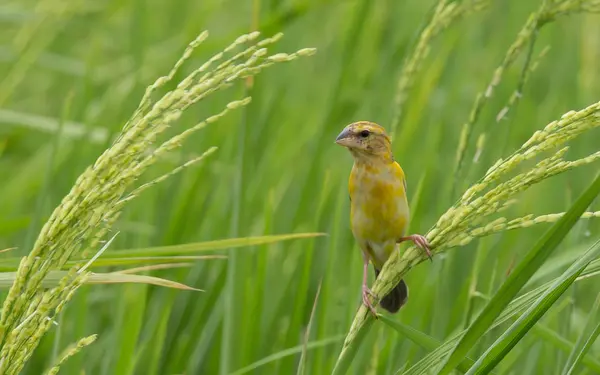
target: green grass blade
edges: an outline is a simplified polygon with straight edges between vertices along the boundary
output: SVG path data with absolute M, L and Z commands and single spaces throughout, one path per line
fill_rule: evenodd
M 128 285 L 122 294 L 117 306 L 119 318 L 116 329 L 117 337 L 116 341 L 118 346 L 116 352 L 120 354 L 114 358 L 115 362 L 112 373 L 122 375 L 132 375 L 135 371 L 135 360 L 140 331 L 143 324 L 146 306 L 146 298 L 139 298 L 140 296 L 145 297 L 148 291 L 147 286 L 137 285 Z
M 499 315 L 536 271 L 540 268 L 553 251 L 560 243 L 600 191 L 600 175 L 598 175 L 593 182 L 559 221 L 554 224 L 537 243 L 534 247 L 518 265 L 472 324 L 448 357 L 437 375 L 448 375 L 468 353 L 473 346 L 488 329 Z
M 96 259 L 87 269 L 92 269 L 105 267 L 126 266 L 140 266 L 148 264 L 154 264 L 158 263 L 163 264 L 181 263 L 202 260 L 223 259 L 227 259 L 227 256 L 223 255 L 189 255 L 185 256 L 151 256 L 129 257 L 109 257 Z M 19 262 L 19 258 L 8 258 L 0 261 L 0 272 L 13 272 L 17 270 Z M 83 258 L 79 261 L 68 261 L 62 269 L 67 270 L 76 265 L 90 260 L 92 258 Z
M 405 336 L 416 344 L 427 350 L 433 350 L 442 343 L 430 336 L 398 321 L 392 319 L 387 316 L 378 313 L 378 318 L 384 323 L 402 335 Z
M 586 341 L 581 351 L 578 353 L 572 368 L 574 370 L 579 363 L 581 362 L 585 362 L 585 359 L 589 357 L 584 357 L 600 334 L 600 323 L 598 323 Z M 572 372 L 568 373 L 571 374 Z
M 305 345 L 300 345 L 287 349 L 286 349 L 268 356 L 262 359 L 229 374 L 230 375 L 240 375 L 248 373 L 255 370 L 260 367 L 286 357 L 292 355 L 300 353 L 304 350 Z M 325 346 L 334 343 L 341 341 L 344 337 L 342 334 L 338 336 L 332 337 L 325 339 L 311 342 L 306 344 L 306 349 L 312 349 Z
M 293 233 L 291 234 L 272 235 L 236 238 L 232 238 L 183 244 L 176 245 L 129 249 L 115 250 L 109 250 L 105 252 L 105 257 L 108 258 L 112 255 L 112 257 L 121 259 L 139 257 L 150 258 L 162 256 L 171 256 L 191 254 L 201 252 L 223 250 L 234 248 L 271 244 L 286 241 L 298 239 L 307 239 L 327 235 L 324 233 Z M 17 257 L 2 259 L 0 267 L 17 267 L 21 259 Z M 113 263 L 107 262 L 102 263 L 102 259 L 97 259 L 94 264 L 114 265 Z M 68 264 L 74 264 L 73 262 Z
M 239 283 L 242 279 L 243 275 L 239 270 L 238 263 L 239 265 L 238 255 L 234 253 L 231 256 L 227 264 L 227 274 L 225 284 L 225 307 L 223 316 L 219 374 L 226 375 L 231 367 L 234 367 L 238 358 L 236 349 L 240 347 L 236 342 L 234 333 L 241 324 L 239 323 L 240 317 L 236 311 L 236 301 L 241 295 Z M 236 132 L 238 152 L 236 156 L 236 161 L 237 167 L 233 177 L 232 192 L 232 204 L 230 220 L 230 235 L 235 238 L 239 235 L 241 204 L 243 198 L 242 185 L 246 177 L 244 174 L 244 160 L 245 144 L 244 140 L 247 126 L 247 108 L 244 108 L 241 121 Z M 244 86 L 244 96 L 249 96 L 248 86 Z
M 391 319 L 384 315 L 379 315 L 378 317 L 383 322 L 396 331 L 424 349 L 430 351 L 434 350 L 441 345 L 440 341 L 424 333 L 395 320 Z M 475 362 L 472 358 L 467 357 L 456 367 L 463 373 L 467 371 Z M 395 373 L 401 373 L 399 371 Z
M 563 273 L 543 295 L 499 337 L 485 353 L 481 356 L 467 373 L 467 375 L 484 375 L 489 373 L 525 335 L 568 288 L 583 271 L 588 264 L 600 254 L 600 240 L 595 245 L 590 248 L 585 254 Z
M 312 238 L 327 235 L 324 233 L 296 233 L 290 234 L 261 236 L 208 241 L 176 245 L 142 248 L 118 250 L 109 250 L 104 253 L 105 257 L 97 259 L 91 264 L 91 268 L 107 266 L 125 265 L 123 264 L 133 265 L 145 263 L 153 263 L 158 262 L 163 263 L 178 262 L 182 260 L 203 259 L 212 259 L 223 258 L 224 256 L 213 255 L 198 257 L 184 257 L 187 255 L 201 252 L 221 250 L 235 248 L 278 243 L 283 241 Z M 0 271 L 9 271 L 16 270 L 21 259 L 17 257 L 13 257 L 0 260 Z M 81 261 L 86 261 L 92 258 L 84 258 L 81 260 L 67 262 L 65 267 L 69 268 Z
M 346 373 L 356 354 L 360 345 L 364 340 L 367 334 L 370 330 L 370 326 L 374 323 L 373 319 L 368 319 L 357 333 L 353 341 L 344 344 L 343 350 L 335 364 L 332 375 L 342 375 Z
M 191 243 L 177 245 L 130 249 L 107 251 L 106 256 L 112 255 L 121 257 L 150 256 L 161 256 L 190 254 L 200 252 L 232 249 L 230 248 L 247 247 L 268 244 L 297 239 L 303 239 L 317 237 L 327 235 L 324 233 L 294 233 L 290 234 L 274 235 L 226 239 Z
M 201 291 L 201 289 L 194 288 L 181 283 L 157 277 L 142 275 L 130 274 L 115 272 L 110 273 L 91 273 L 87 279 L 86 284 L 120 284 L 124 283 L 147 284 L 183 290 Z M 55 287 L 63 277 L 67 275 L 69 271 L 51 271 L 43 281 L 42 285 L 47 288 Z M 16 272 L 0 272 L 0 289 L 7 289 L 11 287 L 15 280 L 16 276 Z
M 599 293 L 592 308 L 589 313 L 587 321 L 580 335 L 567 360 L 562 373 L 564 375 L 573 375 L 576 368 L 579 363 L 583 358 L 600 333 L 600 322 L 598 322 L 598 313 L 600 306 L 600 293 Z
M 522 295 L 511 302 L 509 306 L 505 309 L 486 333 L 506 322 L 521 313 L 546 291 L 550 288 L 554 281 L 552 280 Z M 419 375 L 428 369 L 434 367 L 438 364 L 448 355 L 459 340 L 466 331 L 466 329 L 454 335 L 403 373 L 405 375 Z M 600 271 L 600 262 L 595 261 L 590 264 L 576 281 L 580 281 L 589 277 L 598 276 Z M 570 342 L 561 337 L 552 337 L 551 343 L 560 349 L 568 351 L 573 346 Z M 600 365 L 592 359 L 590 355 L 584 357 L 584 363 L 592 369 L 600 369 Z M 537 326 L 536 330 L 542 337 L 547 338 L 556 332 L 545 329 L 543 326 Z
M 549 328 L 541 323 L 540 323 L 533 327 L 532 331 L 538 336 L 563 352 L 567 354 L 573 351 L 575 344 L 559 334 L 559 333 Z M 581 363 L 587 367 L 587 369 L 592 370 L 596 373 L 600 373 L 600 362 L 592 354 L 588 354 L 581 359 Z
M 313 305 L 311 312 L 304 339 L 303 346 L 299 363 L 297 371 L 297 375 L 304 375 L 306 366 L 306 359 L 308 347 L 308 342 L 310 335 L 312 324 L 314 320 L 316 308 L 317 308 L 317 304 L 319 297 L 322 281 L 320 281 L 317 290 L 314 300 Z

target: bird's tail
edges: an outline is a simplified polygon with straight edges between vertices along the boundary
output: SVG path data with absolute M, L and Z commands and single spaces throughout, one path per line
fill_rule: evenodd
M 408 287 L 404 280 L 400 280 L 400 282 L 385 296 L 379 302 L 380 306 L 386 310 L 391 313 L 396 313 L 406 302 L 408 298 Z M 374 267 L 375 273 L 376 279 L 380 272 L 381 271 Z

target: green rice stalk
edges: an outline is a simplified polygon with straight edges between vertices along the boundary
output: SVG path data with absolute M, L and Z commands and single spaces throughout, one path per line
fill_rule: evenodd
M 61 30 L 61 25 L 82 10 L 84 6 L 82 1 L 71 1 L 67 2 L 58 0 L 44 0 L 37 2 L 33 10 L 34 17 L 32 17 L 32 21 L 21 27 L 12 42 L 12 46 L 16 53 L 20 56 L 18 62 L 13 65 L 9 70 L 3 73 L 0 82 L 0 107 L 3 106 L 26 77 L 38 58 L 46 48 L 50 45 Z
M 573 161 L 569 161 L 562 159 L 568 149 L 564 144 L 589 131 L 600 127 L 600 101 L 579 111 L 569 111 L 559 119 L 548 124 L 544 129 L 537 131 L 515 152 L 507 158 L 498 160 L 479 181 L 470 187 L 455 204 L 444 213 L 426 235 L 432 247 L 432 251 L 437 254 L 457 246 L 463 246 L 471 242 L 473 238 L 541 223 L 556 221 L 562 214 L 546 215 L 536 217 L 528 216 L 511 220 L 503 217 L 485 222 L 488 217 L 514 202 L 515 196 L 531 186 L 557 174 L 563 173 L 576 167 L 592 163 L 600 159 L 600 151 Z M 385 295 L 395 286 L 410 269 L 428 258 L 421 249 L 411 246 L 403 252 L 394 252 L 385 264 L 379 276 L 371 288 L 376 297 Z M 372 320 L 372 315 L 362 304 L 355 317 L 338 360 L 334 374 L 343 374 L 349 363 L 352 353 L 360 342 L 356 337 L 363 337 Z M 510 178 L 510 174 L 524 163 L 554 149 L 560 149 L 553 154 L 544 158 L 528 170 Z M 582 217 L 589 218 L 598 216 L 597 212 L 587 212 Z
M 481 112 L 486 103 L 493 95 L 495 87 L 499 85 L 506 71 L 516 60 L 526 48 L 527 43 L 531 43 L 530 48 L 531 52 L 536 35 L 543 26 L 555 20 L 561 16 L 577 13 L 591 13 L 600 12 L 600 0 L 553 0 L 551 1 L 543 1 L 539 9 L 532 13 L 518 34 L 516 39 L 509 48 L 504 58 L 499 67 L 495 70 L 491 80 L 484 91 L 477 95 L 472 107 L 468 120 L 463 124 L 459 140 L 459 144 L 457 149 L 454 174 L 458 175 L 462 168 L 467 147 L 470 142 L 474 126 L 478 120 Z M 530 60 L 528 59 L 524 67 L 524 71 L 530 71 L 529 64 Z M 522 77 L 521 82 L 525 83 Z M 522 91 L 518 89 L 517 92 Z
M 513 108 L 522 96 L 523 94 L 523 88 L 533 73 L 537 68 L 542 60 L 546 55 L 550 48 L 546 46 L 531 63 L 527 62 L 526 63 L 522 72 L 517 89 L 512 93 L 509 99 L 507 104 L 500 110 L 496 117 L 496 122 L 499 122 L 505 119 L 510 109 Z
M 467 14 L 478 11 L 484 8 L 489 4 L 489 0 L 472 0 L 461 2 L 456 1 L 440 0 L 435 7 L 431 18 L 429 22 L 420 34 L 416 44 L 410 55 L 405 61 L 403 65 L 397 87 L 392 110 L 392 118 L 390 128 L 393 134 L 398 126 L 399 126 L 404 106 L 412 86 L 416 77 L 423 66 L 423 62 L 430 53 L 430 46 L 434 38 L 454 22 Z
M 96 339 L 98 335 L 91 335 L 81 339 L 77 342 L 68 346 L 58 357 L 59 359 L 56 364 L 45 372 L 46 375 L 55 375 L 60 371 L 60 366 L 64 364 L 69 358 L 75 355 L 80 352 L 83 348 L 92 344 Z
M 15 280 L 3 304 L 0 319 L 0 374 L 16 374 L 20 372 L 43 336 L 55 323 L 54 319 L 89 275 L 85 265 L 76 264 L 54 289 L 45 290 L 42 283 L 50 271 L 60 269 L 70 260 L 78 260 L 91 251 L 95 251 L 118 217 L 125 204 L 144 190 L 197 162 L 215 150 L 211 149 L 201 156 L 148 183 L 135 188 L 135 183 L 150 166 L 179 147 L 192 134 L 217 121 L 231 111 L 250 104 L 250 97 L 230 102 L 222 111 L 187 129 L 154 147 L 159 136 L 177 121 L 188 107 L 216 92 L 228 88 L 243 78 L 254 75 L 275 64 L 314 54 L 315 49 L 303 49 L 291 54 L 280 53 L 269 55 L 268 48 L 281 38 L 281 34 L 259 41 L 257 32 L 241 36 L 222 52 L 217 54 L 187 76 L 172 90 L 157 99 L 152 97 L 170 81 L 209 34 L 204 31 L 190 43 L 171 71 L 148 87 L 137 109 L 110 147 L 89 167 L 80 175 L 71 190 L 63 199 L 43 227 L 29 255 L 21 260 Z

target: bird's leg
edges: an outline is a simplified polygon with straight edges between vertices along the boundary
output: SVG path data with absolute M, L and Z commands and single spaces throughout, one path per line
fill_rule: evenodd
M 432 261 L 432 254 L 430 250 L 430 246 L 428 240 L 423 236 L 418 234 L 414 234 L 408 236 L 402 237 L 397 241 L 398 243 L 409 240 L 413 242 L 416 246 L 425 251 L 425 252 L 431 261 Z
M 369 295 L 375 297 L 371 290 L 367 286 L 369 260 L 367 255 L 363 253 L 363 272 L 362 295 L 362 299 L 363 303 L 367 306 L 374 316 L 378 316 L 375 309 L 369 300 Z

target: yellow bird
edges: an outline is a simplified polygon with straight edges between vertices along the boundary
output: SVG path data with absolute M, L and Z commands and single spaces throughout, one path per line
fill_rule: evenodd
M 367 285 L 368 266 L 369 262 L 373 263 L 376 278 L 385 263 L 400 242 L 409 240 L 425 251 L 431 260 L 431 254 L 428 242 L 424 236 L 417 234 L 404 236 L 409 224 L 409 210 L 406 193 L 406 182 L 403 170 L 394 159 L 391 148 L 391 141 L 384 128 L 372 122 L 360 121 L 346 126 L 336 139 L 337 144 L 348 148 L 354 160 L 354 164 L 349 179 L 349 191 L 351 203 L 351 227 L 353 234 L 361 249 L 364 263 L 363 268 L 362 301 L 375 315 L 375 310 L 368 297 L 373 294 Z M 389 312 L 395 313 L 406 303 L 408 296 L 408 287 L 402 279 L 392 291 L 381 299 L 380 305 Z

